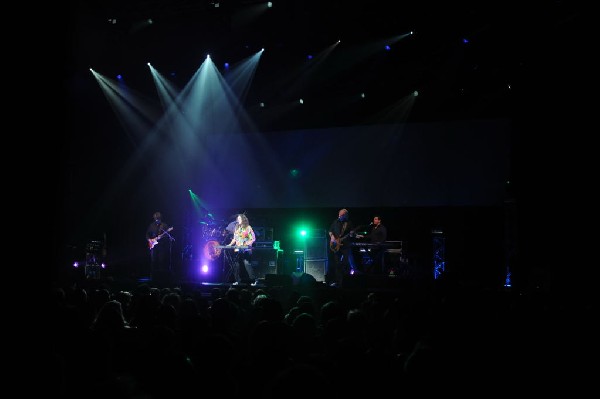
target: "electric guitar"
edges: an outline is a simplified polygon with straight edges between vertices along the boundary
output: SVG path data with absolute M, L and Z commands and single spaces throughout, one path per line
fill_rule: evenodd
M 339 251 L 343 244 L 343 241 L 348 237 L 354 237 L 356 231 L 364 227 L 364 225 L 360 225 L 341 237 L 339 238 L 334 237 L 334 239 L 330 240 L 330 242 L 329 246 L 332 251 L 335 252 Z
M 167 229 L 167 230 L 156 237 L 154 238 L 148 239 L 148 245 L 150 250 L 151 250 L 155 247 L 154 246 L 158 244 L 158 242 L 164 235 L 173 230 L 173 227 L 171 227 Z

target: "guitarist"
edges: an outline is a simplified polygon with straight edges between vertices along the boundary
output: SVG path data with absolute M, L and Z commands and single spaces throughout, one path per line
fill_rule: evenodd
M 331 285 L 340 287 L 342 283 L 344 275 L 349 275 L 354 268 L 354 264 L 352 250 L 350 243 L 354 234 L 354 227 L 352 222 L 349 217 L 349 211 L 346 209 L 340 209 L 338 213 L 338 218 L 333 221 L 329 228 L 329 233 L 330 239 L 329 246 L 333 254 L 334 276 L 329 277 L 333 281 Z
M 149 225 L 146 231 L 146 240 L 150 248 L 150 271 L 153 279 L 163 279 L 170 276 L 171 270 L 170 260 L 171 244 L 173 240 L 172 236 L 169 233 L 169 228 L 167 224 L 163 222 L 161 213 L 157 211 L 153 215 L 153 220 Z

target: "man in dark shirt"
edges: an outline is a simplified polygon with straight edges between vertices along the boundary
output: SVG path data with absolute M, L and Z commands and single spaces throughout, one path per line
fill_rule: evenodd
M 341 286 L 344 276 L 350 274 L 354 266 L 351 242 L 354 235 L 354 227 L 352 222 L 349 217 L 349 213 L 347 209 L 341 209 L 338 213 L 338 218 L 333 221 L 329 228 L 330 243 L 329 244 L 330 248 L 333 253 L 334 273 L 332 286 Z M 329 273 L 331 278 L 331 273 Z
M 150 252 L 150 260 L 152 279 L 154 280 L 166 277 L 170 277 L 171 269 L 171 252 L 172 242 L 174 241 L 173 237 L 169 234 L 172 229 L 166 223 L 162 221 L 160 212 L 155 212 L 153 215 L 153 220 L 148 226 L 146 233 L 146 240 L 147 240 Z
M 378 215 L 374 215 L 371 230 L 367 235 L 356 235 L 357 238 L 365 238 L 373 244 L 383 244 L 387 239 L 387 229 L 382 223 L 382 218 Z M 374 245 L 368 249 L 369 261 L 366 268 L 366 272 L 371 273 L 383 273 L 384 269 L 384 248 L 379 245 Z

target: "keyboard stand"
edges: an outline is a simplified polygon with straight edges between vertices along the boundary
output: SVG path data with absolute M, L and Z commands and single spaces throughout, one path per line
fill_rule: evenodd
M 231 282 L 233 279 L 235 282 L 235 272 L 240 254 L 240 251 L 234 251 L 231 247 L 222 251 L 224 260 L 223 264 L 223 268 L 224 282 L 227 283 Z

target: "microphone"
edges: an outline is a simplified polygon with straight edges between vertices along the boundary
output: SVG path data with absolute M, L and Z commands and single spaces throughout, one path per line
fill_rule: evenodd
M 372 221 L 369 225 L 369 226 L 373 225 L 373 223 Z

